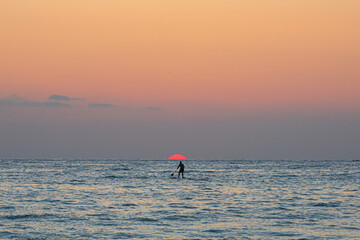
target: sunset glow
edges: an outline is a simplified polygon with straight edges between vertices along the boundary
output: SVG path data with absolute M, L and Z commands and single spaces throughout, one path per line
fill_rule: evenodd
M 2 1 L 0 11 L 0 42 L 0 78 L 3 83 L 0 92 L 3 97 L 13 93 L 29 98 L 40 98 L 55 93 L 59 93 L 91 99 L 104 99 L 115 104 L 141 106 L 146 104 L 171 107 L 181 102 L 191 101 L 234 110 L 283 108 L 288 109 L 296 107 L 329 109 L 359 107 L 360 98 L 358 92 L 360 88 L 359 74 L 360 34 L 355 23 L 360 22 L 360 2 L 356 0 L 334 1 L 287 1 L 283 0 L 267 1 L 169 1 L 163 0 L 147 1 L 143 0 L 127 1 L 57 1 L 35 0 L 30 2 L 18 1 Z
M 355 239 L 360 237 L 359 205 L 360 152 L 360 0 L 0 0 L 0 197 L 1 239 L 293 239 Z
M 69 145 L 73 153 L 83 149 L 83 154 L 93 154 L 130 157 L 138 158 L 136 148 L 126 155 L 131 146 L 142 146 L 143 157 L 160 158 L 170 152 L 188 152 L 193 158 L 196 151 L 205 158 L 210 149 L 220 154 L 239 155 L 237 143 L 249 144 L 243 151 L 262 139 L 270 138 L 270 128 L 279 139 L 279 149 L 283 149 L 289 138 L 305 134 L 301 141 L 295 140 L 293 147 L 300 143 L 321 152 L 316 143 L 310 144 L 309 138 L 330 151 L 325 139 L 332 139 L 334 128 L 353 133 L 349 126 L 356 123 L 360 110 L 360 33 L 358 29 L 360 0 L 293 0 L 262 0 L 258 1 L 246 0 L 172 0 L 133 0 L 129 1 L 107 0 L 35 0 L 29 1 L 5 0 L 0 2 L 0 114 L 4 130 L 12 138 L 11 142 L 24 145 L 22 149 L 41 154 L 40 145 L 49 143 L 57 153 L 59 146 Z M 330 120 L 319 136 L 307 129 L 319 129 L 316 124 L 319 118 Z M 15 156 L 19 151 L 4 139 L 2 154 L 11 148 Z M 263 140 L 263 145 L 256 149 L 272 149 L 268 144 L 269 140 Z M 350 115 L 352 120 L 329 118 Z M 357 141 L 346 136 L 348 146 Z M 16 134 L 9 129 L 13 124 L 13 129 L 23 129 Z M 83 137 L 72 136 L 74 129 Z M 49 129 L 42 134 L 34 129 Z M 293 130 L 302 133 L 287 136 Z M 223 146 L 221 151 L 217 151 L 218 145 Z M 35 147 L 27 147 L 30 141 Z M 125 150 L 117 149 L 120 144 Z
M 184 156 L 180 154 L 175 154 L 171 156 L 167 159 L 172 160 L 184 160 L 188 159 Z

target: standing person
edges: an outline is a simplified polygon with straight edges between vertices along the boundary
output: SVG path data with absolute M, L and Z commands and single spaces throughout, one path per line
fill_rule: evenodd
M 177 169 L 179 169 L 178 176 L 179 179 L 181 173 L 183 179 L 184 177 L 184 164 L 180 161 L 179 165 L 178 165 Z

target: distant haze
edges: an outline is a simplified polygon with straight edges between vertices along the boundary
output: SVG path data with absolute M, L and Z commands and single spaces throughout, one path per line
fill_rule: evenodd
M 63 158 L 127 158 L 166 159 L 174 153 L 183 154 L 190 159 L 349 159 L 360 158 L 360 32 L 356 23 L 360 22 L 360 0 L 331 1 L 325 0 L 221 1 L 216 0 L 182 1 L 178 0 L 88 1 L 37 0 L 33 1 L 0 1 L 0 158 L 35 157 Z

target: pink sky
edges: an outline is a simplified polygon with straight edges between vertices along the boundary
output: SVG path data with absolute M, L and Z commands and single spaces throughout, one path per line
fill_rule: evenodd
M 99 123 L 124 122 L 163 123 L 169 121 L 200 121 L 211 118 L 219 122 L 251 113 L 257 116 L 268 114 L 318 113 L 327 114 L 358 114 L 360 105 L 360 32 L 358 28 L 360 21 L 360 0 L 336 0 L 294 0 L 252 1 L 224 0 L 175 1 L 161 0 L 104 1 L 92 0 L 34 0 L 30 1 L 10 0 L 0 2 L 0 116 L 10 122 L 19 116 L 28 116 L 28 122 L 49 119 L 71 123 L 77 123 L 90 119 L 98 119 Z M 69 109 L 49 107 L 48 97 L 55 94 L 84 99 L 65 102 L 76 108 Z M 10 106 L 9 101 L 15 101 L 11 94 L 16 94 L 23 102 Z M 109 108 L 90 107 L 108 103 Z M 39 110 L 34 106 L 47 106 Z
M 360 21 L 360 4 L 358 0 L 332 1 L 212 1 L 122 1 L 35 1 L 30 2 L 18 1 L 2 1 L 0 33 L 1 37 L 0 77 L 3 83 L 0 92 L 3 97 L 15 93 L 22 96 L 39 100 L 55 93 L 121 104 L 155 105 L 164 106 L 170 102 L 199 102 L 239 110 L 251 108 L 293 107 L 342 108 L 359 107 L 360 71 L 360 34 L 355 23 Z

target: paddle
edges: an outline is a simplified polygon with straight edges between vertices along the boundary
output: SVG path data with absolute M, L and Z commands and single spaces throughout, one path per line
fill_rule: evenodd
M 171 172 L 171 176 L 175 175 L 174 174 L 177 170 L 177 168 L 172 174 Z

